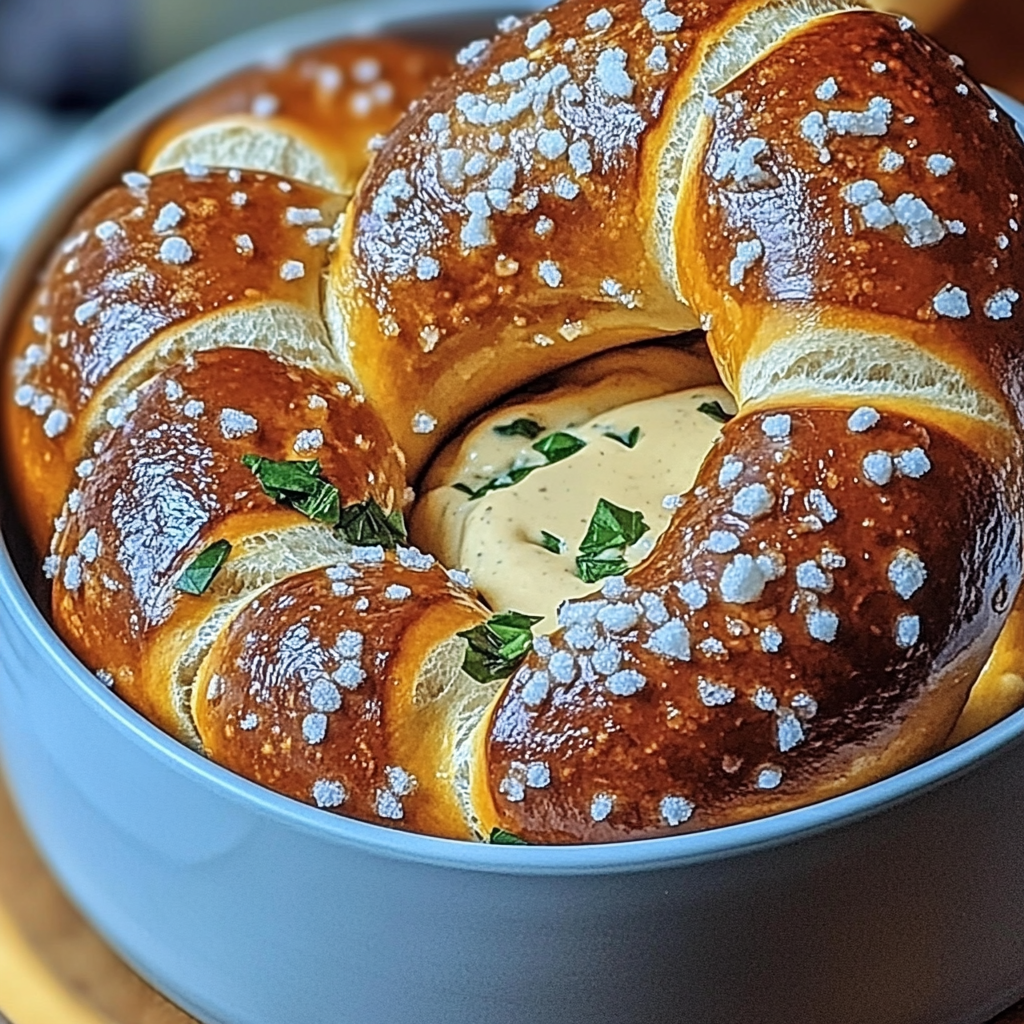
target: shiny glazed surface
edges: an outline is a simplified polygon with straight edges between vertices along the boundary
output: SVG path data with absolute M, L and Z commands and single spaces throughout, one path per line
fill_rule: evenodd
M 105 692 L 68 655 L 29 603 L 4 554 L 1 567 L 4 755 L 34 832 L 77 899 L 135 965 L 205 1021 L 269 1024 L 294 1017 L 324 1020 L 326 1006 L 338 1022 L 504 1021 L 513 1009 L 530 1019 L 679 1022 L 681 1009 L 695 1022 L 733 1022 L 755 1004 L 766 1022 L 788 1024 L 802 1009 L 845 1024 L 864 1020 L 975 1024 L 1012 1000 L 1020 959 L 1004 940 L 1024 932 L 1017 901 L 1005 897 L 1023 878 L 1018 836 L 1006 823 L 1019 819 L 1019 715 L 959 750 L 862 791 L 772 819 L 674 839 L 590 848 L 505 849 L 454 845 L 317 814 L 251 785 L 186 752 Z M 264 899 L 239 898 L 238 878 L 267 884 Z M 559 986 L 522 986 L 522 978 L 540 971 L 559 977 Z M 956 879 L 958 900 L 935 900 L 935 890 Z M 395 962 L 406 964 L 404 986 L 393 986 Z M 544 872 L 521 889 L 513 881 L 524 872 Z M 136 100 L 146 117 L 159 97 Z M 157 814 L 151 808 L 154 788 L 164 795 Z M 482 983 L 467 989 L 467 971 Z M 421 870 L 406 874 L 409 856 Z

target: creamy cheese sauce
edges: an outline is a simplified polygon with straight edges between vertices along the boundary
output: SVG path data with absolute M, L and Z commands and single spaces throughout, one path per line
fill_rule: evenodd
M 412 523 L 414 537 L 446 563 L 468 569 L 480 591 L 495 610 L 513 610 L 544 616 L 539 631 L 554 628 L 556 608 L 564 599 L 583 596 L 596 588 L 578 577 L 575 560 L 600 497 L 626 509 L 641 512 L 650 530 L 624 552 L 630 567 L 646 558 L 672 517 L 665 499 L 691 489 L 701 462 L 720 433 L 721 421 L 698 409 L 702 404 L 717 403 L 729 414 L 736 408 L 726 389 L 711 383 L 647 397 L 645 392 L 714 375 L 709 363 L 694 357 L 693 364 L 661 381 L 623 367 L 616 385 L 567 386 L 542 399 L 497 410 L 478 423 L 427 481 L 428 489 L 416 509 Z M 559 431 L 586 442 L 580 451 L 551 465 L 531 445 Z M 537 466 L 523 480 L 473 499 L 451 486 L 460 483 L 474 490 L 514 469 Z M 544 427 L 535 439 L 502 436 L 494 429 L 526 418 Z M 542 546 L 542 530 L 564 542 L 560 554 Z M 639 435 L 633 448 L 622 442 L 639 428 Z

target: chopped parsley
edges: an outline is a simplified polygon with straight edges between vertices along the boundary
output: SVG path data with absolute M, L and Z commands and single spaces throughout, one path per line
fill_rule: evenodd
M 362 502 L 347 506 L 341 510 L 337 528 L 347 542 L 353 545 L 363 546 L 380 545 L 387 549 L 394 549 L 398 543 L 404 542 L 407 538 L 407 532 L 401 511 L 397 509 L 389 515 L 384 512 L 374 499 L 369 498 Z
M 625 549 L 638 541 L 649 529 L 640 511 L 629 511 L 601 498 L 598 502 L 584 538 L 580 545 L 580 553 L 576 559 L 577 575 L 586 582 L 591 583 L 603 578 L 624 573 L 628 566 L 623 556 Z
M 629 449 L 634 449 L 641 436 L 641 431 L 639 426 L 635 426 L 631 430 L 624 434 L 620 434 L 613 431 L 606 432 L 603 436 L 617 441 Z
M 320 460 L 273 460 L 249 453 L 241 460 L 256 476 L 265 492 L 277 502 L 291 507 L 312 519 L 336 527 L 348 543 L 362 546 L 379 545 L 391 549 L 408 538 L 402 514 L 398 509 L 387 515 L 373 498 L 368 498 L 362 502 L 342 507 L 342 497 L 337 487 L 322 478 Z
M 573 435 L 561 431 L 551 434 L 532 445 L 533 449 L 544 455 L 550 465 L 571 456 L 586 446 L 585 441 Z
M 289 506 L 312 519 L 337 526 L 341 511 L 341 497 L 337 487 L 322 478 L 320 461 L 285 460 L 277 461 L 252 454 L 243 455 L 242 461 L 256 476 L 265 492 L 275 501 Z
M 564 554 L 566 547 L 566 542 L 562 539 L 546 531 L 541 530 L 541 546 L 548 551 L 558 555 Z
M 534 469 L 541 468 L 537 466 L 528 466 L 514 469 L 489 481 L 476 490 L 460 482 L 452 485 L 458 490 L 468 495 L 470 500 L 476 500 L 493 491 L 513 486 L 530 474 Z
M 184 570 L 174 585 L 175 589 L 181 592 L 197 596 L 204 594 L 230 554 L 232 547 L 227 540 L 219 540 L 212 543 L 196 556 Z
M 543 455 L 548 465 L 561 461 L 576 453 L 586 446 L 586 442 L 570 434 L 557 432 L 545 437 L 531 446 L 533 450 Z M 451 486 L 468 496 L 470 500 L 476 500 L 493 491 L 510 487 L 520 482 L 536 469 L 543 467 L 540 465 L 516 467 L 475 489 L 459 481 Z
M 728 422 L 733 418 L 735 414 L 731 414 L 725 411 L 721 404 L 716 400 L 714 401 L 701 403 L 698 407 L 697 411 L 723 424 Z
M 532 644 L 532 626 L 542 620 L 540 616 L 529 616 L 514 611 L 493 615 L 488 621 L 458 634 L 467 640 L 468 644 L 462 668 L 466 673 L 479 682 L 489 682 L 507 678 L 524 659 Z
M 580 549 L 582 554 L 597 555 L 611 549 L 625 548 L 637 542 L 649 529 L 640 511 L 630 511 L 615 505 L 602 497 L 598 502 Z
M 510 423 L 494 427 L 494 433 L 504 437 L 522 437 L 533 440 L 543 432 L 544 428 L 539 422 L 526 418 L 519 418 Z
M 576 568 L 578 577 L 587 583 L 591 584 L 610 576 L 623 575 L 627 572 L 629 567 L 624 558 L 614 555 L 607 557 L 588 555 L 579 555 L 576 559 Z
M 511 832 L 499 827 L 493 827 L 490 833 L 488 843 L 496 845 L 531 845 Z

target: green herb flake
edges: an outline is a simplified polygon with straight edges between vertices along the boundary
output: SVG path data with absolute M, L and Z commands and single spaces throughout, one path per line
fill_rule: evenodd
M 320 480 L 318 489 L 307 498 L 293 503 L 295 509 L 309 518 L 333 526 L 339 522 L 341 497 L 337 488 L 325 481 Z
M 548 551 L 558 555 L 564 554 L 566 547 L 566 542 L 562 539 L 542 529 L 540 545 Z
M 196 556 L 184 570 L 174 585 L 175 589 L 183 593 L 199 596 L 204 594 L 227 559 L 232 549 L 231 544 L 225 540 L 219 540 L 212 543 Z
M 397 540 L 404 542 L 408 542 L 408 531 L 402 511 L 396 508 L 387 516 L 387 520 Z
M 527 466 L 514 469 L 491 480 L 475 490 L 462 483 L 452 485 L 458 490 L 468 495 L 470 500 L 476 500 L 493 491 L 510 487 L 520 482 L 536 469 L 541 468 L 540 466 Z
M 545 437 L 531 446 L 533 449 L 544 455 L 550 465 L 551 464 L 561 461 L 576 453 L 586 446 L 585 441 L 573 435 L 562 432 L 556 432 Z
M 488 621 L 458 634 L 467 640 L 468 644 L 462 668 L 466 673 L 479 682 L 489 682 L 508 678 L 524 658 L 532 645 L 532 626 L 542 619 L 516 612 L 507 612 L 492 616 Z
M 407 536 L 404 520 L 400 511 L 396 510 L 389 515 L 384 512 L 374 499 L 369 498 L 364 501 L 341 509 L 337 524 L 337 528 L 347 542 L 353 545 L 363 546 L 380 545 L 387 549 L 394 549 L 398 543 L 405 541 Z
M 606 432 L 603 436 L 617 441 L 629 449 L 634 449 L 641 436 L 641 430 L 639 426 L 635 426 L 631 430 L 624 434 L 620 434 L 613 431 Z
M 548 464 L 557 463 L 579 451 L 586 446 L 586 442 L 572 435 L 560 431 L 543 438 L 531 446 L 536 451 L 543 455 Z M 542 465 L 517 467 L 487 482 L 475 490 L 460 481 L 451 486 L 468 496 L 469 500 L 476 500 L 494 491 L 510 487 L 520 482 Z
M 321 477 L 321 465 L 319 461 L 285 460 L 277 461 L 251 454 L 243 456 L 242 461 L 256 476 L 266 494 L 279 503 L 288 505 L 310 518 L 336 526 L 340 516 L 341 497 L 337 488 Z
M 698 407 L 697 411 L 723 424 L 729 422 L 734 416 L 734 414 L 727 413 L 719 402 L 715 401 L 701 403 Z
M 580 546 L 580 553 L 586 555 L 599 555 L 611 549 L 621 549 L 636 543 L 649 529 L 640 511 L 630 511 L 615 505 L 602 497 L 598 502 L 586 534 Z
M 513 833 L 499 827 L 493 827 L 489 836 L 489 843 L 496 845 L 531 845 L 527 842 Z
M 587 583 L 591 584 L 610 576 L 623 575 L 627 572 L 629 567 L 624 558 L 618 556 L 607 558 L 591 555 L 579 555 L 576 559 L 576 568 L 578 577 Z
M 637 542 L 649 529 L 640 511 L 629 511 L 601 498 L 598 502 L 576 560 L 577 575 L 585 582 L 592 583 L 604 578 L 625 573 L 629 568 L 623 556 L 625 548 Z
M 543 426 L 535 421 L 527 418 L 519 418 L 510 423 L 494 427 L 494 433 L 504 437 L 522 437 L 533 440 L 543 432 Z

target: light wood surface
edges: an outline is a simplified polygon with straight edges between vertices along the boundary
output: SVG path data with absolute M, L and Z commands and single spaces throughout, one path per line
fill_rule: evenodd
M 173 1006 L 140 979 L 99 938 L 59 889 L 33 848 L 18 819 L 5 787 L 0 779 L 0 1010 L 15 1024 L 195 1024 L 194 1020 Z
M 193 1019 L 177 1009 L 142 981 L 100 940 L 55 884 L 24 833 L 5 790 L 0 785 L 0 1011 L 16 1024 L 194 1024 Z M 973 76 L 1024 100 L 1024 0 L 966 0 L 932 32 L 947 47 L 965 58 Z M 1024 1001 L 998 1018 L 998 1024 L 1024 1024 Z M 914 5 L 928 18 L 927 0 L 907 0 L 907 6 Z

